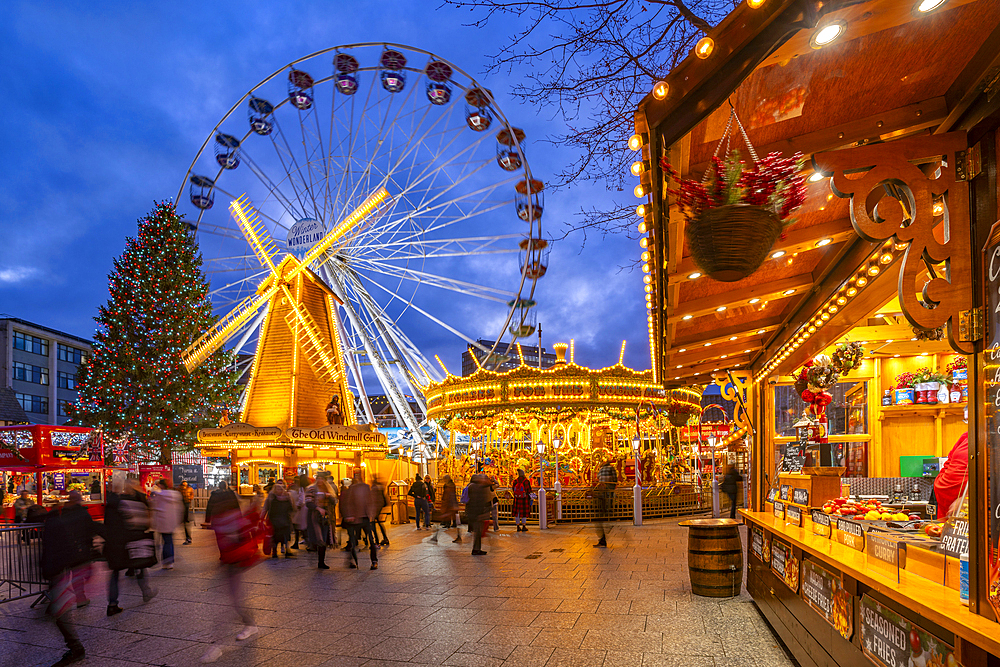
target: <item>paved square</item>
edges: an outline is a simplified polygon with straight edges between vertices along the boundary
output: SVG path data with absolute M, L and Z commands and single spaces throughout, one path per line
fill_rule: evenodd
M 242 626 L 229 602 L 212 532 L 195 530 L 193 546 L 178 546 L 176 569 L 149 572 L 158 596 L 145 605 L 134 581 L 123 577 L 121 603 L 126 612 L 111 618 L 105 617 L 107 570 L 99 563 L 87 590 L 92 605 L 72 612 L 89 657 L 81 665 L 120 667 L 131 665 L 196 665 L 213 640 L 224 649 L 218 665 L 344 666 L 423 665 L 608 667 L 613 665 L 679 667 L 781 667 L 793 664 L 747 595 L 720 601 L 692 596 L 687 571 L 686 530 L 673 521 L 654 521 L 640 527 L 616 523 L 609 534 L 609 549 L 596 549 L 593 526 L 576 524 L 520 534 L 507 527 L 483 540 L 487 556 L 472 557 L 470 542 L 453 544 L 454 529 L 434 545 L 427 531 L 416 531 L 413 524 L 390 527 L 391 547 L 381 550 L 378 571 L 369 571 L 367 555 L 361 554 L 361 570 L 347 570 L 343 552 L 328 552 L 329 571 L 316 570 L 315 555 L 300 550 L 295 559 L 266 560 L 245 574 L 243 589 L 261 632 L 243 643 L 234 638 Z M 0 667 L 48 666 L 57 661 L 65 650 L 57 629 L 39 607 L 31 609 L 29 600 L 0 605 Z

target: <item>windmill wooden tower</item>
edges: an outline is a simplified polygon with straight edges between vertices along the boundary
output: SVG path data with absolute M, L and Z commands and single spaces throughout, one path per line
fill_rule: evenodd
M 355 424 L 353 399 L 346 382 L 336 309 L 337 297 L 308 267 L 332 248 L 336 242 L 374 212 L 388 197 L 388 192 L 381 187 L 311 248 L 301 261 L 288 254 L 276 265 L 274 261 L 277 249 L 265 226 L 244 195 L 230 204 L 230 210 L 261 264 L 270 273 L 258 286 L 255 294 L 247 297 L 194 342 L 181 356 L 189 373 L 221 347 L 266 305 L 267 311 L 260 333 L 240 422 L 253 426 L 285 430 L 293 428 L 318 428 L 327 424 L 326 409 L 328 401 L 338 401 L 344 425 Z

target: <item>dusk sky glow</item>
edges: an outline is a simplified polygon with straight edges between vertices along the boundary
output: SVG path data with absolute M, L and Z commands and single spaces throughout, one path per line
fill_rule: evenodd
M 484 75 L 488 57 L 504 44 L 517 24 L 496 22 L 481 30 L 461 25 L 470 15 L 434 2 L 274 3 L 33 3 L 16 0 L 8 5 L 1 32 L 7 129 L 0 155 L 6 168 L 0 198 L 0 313 L 91 338 L 98 306 L 107 300 L 106 278 L 138 218 L 150 211 L 155 201 L 174 197 L 194 156 L 220 118 L 255 84 L 291 61 L 331 46 L 364 42 L 394 42 L 429 51 L 461 67 L 492 90 L 508 118 L 527 133 L 528 157 L 533 176 L 545 180 L 575 157 L 543 140 L 560 131 L 562 121 L 514 101 L 508 93 L 518 71 L 504 77 Z M 635 238 L 591 236 L 581 251 L 581 234 L 555 243 L 548 272 L 535 292 L 545 347 L 575 338 L 577 363 L 599 368 L 615 364 L 622 339 L 628 340 L 624 363 L 641 370 L 650 367 L 641 271 L 618 268 L 631 265 L 641 251 Z M 547 234 L 560 238 L 563 224 L 582 207 L 637 202 L 629 189 L 612 193 L 587 186 L 547 192 L 544 222 Z M 459 372 L 463 341 L 430 323 L 406 332 L 428 357 L 439 354 L 453 372 Z M 440 306 L 441 317 L 472 336 L 490 338 L 495 334 L 486 323 L 496 318 L 485 302 L 483 312 L 449 311 L 446 299 Z

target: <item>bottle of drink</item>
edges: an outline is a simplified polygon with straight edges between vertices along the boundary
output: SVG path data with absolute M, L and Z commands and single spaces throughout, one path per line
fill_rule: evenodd
M 969 604 L 969 556 L 967 551 L 964 551 L 960 556 L 960 599 L 963 604 Z
M 882 406 L 892 406 L 892 395 L 890 389 L 886 389 L 883 394 L 881 402 Z

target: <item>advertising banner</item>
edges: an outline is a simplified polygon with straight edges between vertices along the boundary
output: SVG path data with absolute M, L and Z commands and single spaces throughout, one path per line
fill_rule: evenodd
M 844 589 L 842 575 L 831 572 L 812 560 L 804 560 L 801 565 L 801 597 L 806 603 L 840 633 L 843 638 L 849 640 L 853 633 L 852 595 Z
M 139 465 L 140 484 L 142 491 L 148 495 L 160 479 L 166 479 L 172 482 L 172 466 L 154 465 Z
M 926 631 L 894 611 L 865 595 L 860 602 L 861 636 L 863 653 L 877 665 L 884 667 L 909 667 L 913 665 L 946 665 L 955 664 L 954 647 Z

